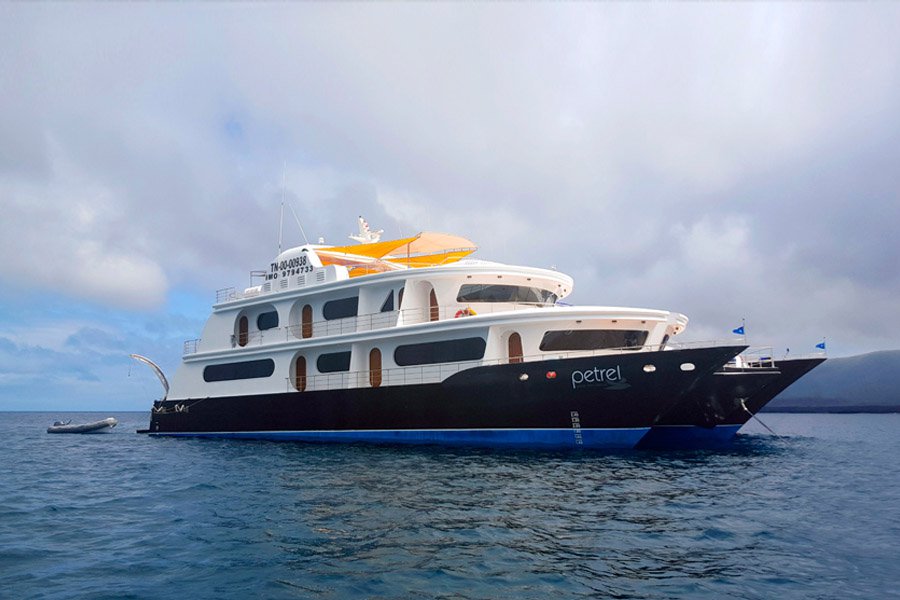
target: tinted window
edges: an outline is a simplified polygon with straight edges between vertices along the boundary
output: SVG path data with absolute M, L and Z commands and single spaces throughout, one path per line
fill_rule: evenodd
M 557 297 L 554 293 L 537 288 L 524 286 L 491 284 L 466 284 L 461 287 L 457 297 L 457 302 L 515 302 L 549 304 L 555 303 Z
M 269 312 L 263 313 L 257 317 L 257 327 L 260 331 L 278 327 L 279 321 L 277 311 L 273 311 Z
M 480 338 L 468 338 L 427 343 L 404 345 L 397 347 L 394 353 L 395 363 L 399 366 L 406 366 L 482 359 L 484 355 L 486 344 L 485 339 Z
M 329 353 L 320 355 L 317 360 L 317 370 L 321 373 L 339 372 L 344 371 L 349 371 L 351 358 L 351 351 Z
M 394 295 L 392 290 L 388 295 L 381 307 L 380 312 L 389 312 L 394 310 Z
M 356 316 L 358 309 L 358 297 L 350 297 L 326 302 L 323 307 L 323 315 L 326 320 L 331 320 Z
M 543 351 L 590 350 L 612 348 L 636 348 L 643 345 L 648 335 L 648 331 L 636 330 L 558 330 L 545 332 L 539 348 Z
M 206 382 L 223 381 L 269 377 L 273 374 L 275 366 L 273 359 L 264 359 L 260 360 L 210 365 L 204 368 L 203 377 Z

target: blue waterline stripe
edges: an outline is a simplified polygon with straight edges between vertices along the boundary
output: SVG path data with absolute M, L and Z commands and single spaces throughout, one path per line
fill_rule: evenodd
M 646 436 L 640 441 L 639 446 L 643 448 L 668 449 L 712 447 L 725 445 L 731 442 L 742 425 L 738 424 L 720 425 L 709 428 L 688 425 L 654 426 Z
M 593 428 L 571 429 L 477 429 L 361 430 L 293 431 L 204 432 L 150 432 L 150 436 L 167 437 L 190 437 L 292 441 L 327 442 L 364 442 L 402 444 L 432 444 L 529 447 L 575 447 L 621 449 L 634 447 L 650 429 L 646 428 L 621 428 L 601 429 Z

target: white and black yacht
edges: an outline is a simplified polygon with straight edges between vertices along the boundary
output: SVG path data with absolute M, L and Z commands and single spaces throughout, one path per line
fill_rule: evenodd
M 556 270 L 508 265 L 468 258 L 476 245 L 463 237 L 427 232 L 404 239 L 381 241 L 367 229 L 356 245 L 336 247 L 310 243 L 281 252 L 265 271 L 255 272 L 260 282 L 244 290 L 221 289 L 200 339 L 186 342 L 182 361 L 166 397 L 154 403 L 147 434 L 157 436 L 193 436 L 310 441 L 462 444 L 498 446 L 631 448 L 697 384 L 744 349 L 743 343 L 673 348 L 669 340 L 683 331 L 688 320 L 684 315 L 663 310 L 600 306 L 566 306 L 557 302 L 571 293 L 574 280 Z

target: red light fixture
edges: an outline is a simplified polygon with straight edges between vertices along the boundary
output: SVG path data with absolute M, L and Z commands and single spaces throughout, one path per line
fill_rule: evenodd
M 548 371 L 546 374 L 546 378 L 549 380 L 555 379 L 557 375 L 558 374 L 554 371 Z

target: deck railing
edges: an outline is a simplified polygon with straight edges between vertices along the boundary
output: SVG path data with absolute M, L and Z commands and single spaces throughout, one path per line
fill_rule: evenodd
M 337 335 L 378 330 L 393 327 L 399 324 L 412 325 L 432 321 L 477 316 L 474 310 L 467 315 L 459 303 L 447 306 L 411 308 L 385 312 L 371 313 L 338 319 L 314 321 L 306 325 L 296 324 L 264 330 L 230 335 L 227 347 L 257 347 L 268 343 L 283 342 L 297 339 L 320 338 Z M 490 305 L 478 308 L 477 314 L 488 314 L 524 310 L 549 306 L 535 303 L 504 303 L 498 306 Z M 184 343 L 184 356 L 199 352 L 199 340 L 189 340 Z M 304 337 L 304 329 L 311 331 L 311 335 Z
M 461 371 L 475 367 L 511 364 L 525 364 L 539 361 L 558 360 L 641 352 L 652 352 L 660 349 L 659 345 L 647 345 L 638 347 L 623 347 L 594 350 L 547 352 L 514 358 L 488 359 L 381 369 L 375 372 L 381 375 L 375 379 L 380 380 L 379 386 L 387 386 L 438 383 Z M 295 377 L 286 377 L 286 391 L 317 391 L 368 387 L 372 387 L 371 370 L 361 370 L 335 373 L 305 375 L 302 382 Z M 670 350 L 695 349 L 727 345 L 736 345 L 735 340 L 707 342 L 700 341 L 666 346 Z M 544 376 L 549 378 L 557 375 L 551 368 Z M 530 376 L 523 372 L 522 376 L 527 380 Z
M 468 368 L 486 365 L 495 361 L 467 361 L 465 362 L 390 368 L 376 371 L 380 379 L 379 387 L 434 383 L 438 383 L 450 376 Z M 317 391 L 371 387 L 371 376 L 374 371 L 366 370 L 335 373 L 305 375 L 305 388 L 301 391 Z M 304 387 L 296 377 L 287 377 L 286 382 L 286 391 L 296 391 Z

